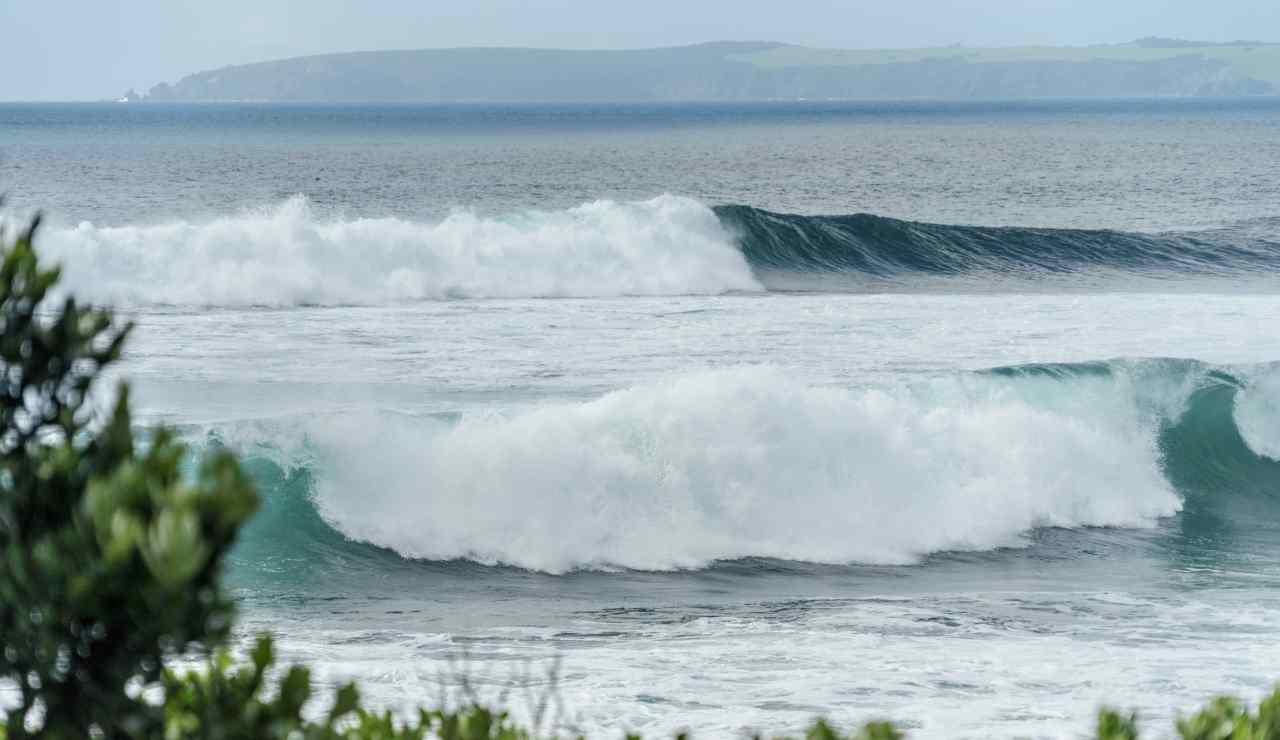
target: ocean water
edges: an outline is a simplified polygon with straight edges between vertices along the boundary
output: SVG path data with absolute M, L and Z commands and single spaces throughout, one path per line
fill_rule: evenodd
M 242 601 L 244 632 L 275 631 L 286 657 L 310 661 L 327 684 L 358 678 L 372 702 L 394 709 L 477 694 L 529 718 L 549 695 L 548 726 L 606 736 L 628 729 L 658 735 L 686 727 L 707 738 L 794 731 L 818 714 L 844 724 L 893 716 L 916 737 L 1071 737 L 1086 732 L 1099 704 L 1136 708 L 1154 729 L 1220 691 L 1255 700 L 1280 679 L 1280 332 L 1280 100 L 974 103 L 538 106 L 0 105 L 0 179 L 13 210 L 45 209 L 40 247 L 66 264 L 66 283 L 79 294 L 114 303 L 139 325 L 121 373 L 133 382 L 142 425 L 175 424 L 195 449 L 234 448 L 258 480 L 265 505 L 234 552 L 229 577 Z

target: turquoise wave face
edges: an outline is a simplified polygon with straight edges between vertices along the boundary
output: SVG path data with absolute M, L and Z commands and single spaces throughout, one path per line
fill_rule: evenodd
M 1249 397 L 1258 395 L 1277 371 L 1271 366 L 1245 368 L 1242 374 L 1191 360 L 1145 360 L 1149 384 L 1170 383 L 1184 388 L 1187 395 L 1176 412 L 1159 418 L 1158 444 L 1161 472 L 1184 499 L 1181 518 L 1186 525 L 1220 528 L 1232 522 L 1280 529 L 1280 512 L 1273 507 L 1280 503 L 1280 462 L 1254 449 L 1269 450 L 1269 441 L 1261 438 L 1250 445 L 1237 419 L 1238 411 L 1245 412 L 1244 404 L 1263 405 L 1262 413 L 1272 411 L 1264 401 Z M 1044 377 L 1066 383 L 1085 378 L 1112 378 L 1118 371 L 1118 362 L 1088 362 L 1082 363 L 1041 364 L 996 368 L 988 372 L 1005 378 Z M 1280 419 L 1264 419 L 1264 423 L 1278 423 Z
M 1101 268 L 1154 273 L 1237 273 L 1280 267 L 1280 242 L 1274 238 L 1274 218 L 1233 228 L 1194 232 L 1149 234 L 1099 230 L 961 226 L 907 221 L 867 214 L 808 216 L 775 213 L 741 205 L 724 205 L 713 209 L 722 222 L 737 236 L 749 263 L 759 271 L 826 272 L 862 273 L 881 277 L 983 273 L 1015 273 L 1049 275 Z
M 265 501 L 235 552 L 233 573 L 245 584 L 351 583 L 420 575 L 423 569 L 476 569 L 499 565 L 546 572 L 642 570 L 771 569 L 786 561 L 844 568 L 928 563 L 964 552 L 1048 549 L 1062 557 L 1089 556 L 1061 532 L 1090 537 L 1101 528 L 1181 556 L 1229 550 L 1235 540 L 1279 536 L 1280 463 L 1274 457 L 1271 385 L 1280 374 L 1275 367 L 1217 368 L 1194 360 L 1154 359 L 1002 367 L 906 387 L 844 390 L 791 385 L 784 375 L 756 370 L 690 376 L 659 387 L 630 389 L 592 401 L 480 421 L 454 416 L 409 420 L 290 419 L 256 431 L 204 429 L 203 445 L 234 439 Z M 920 525 L 930 511 L 947 511 L 947 530 Z

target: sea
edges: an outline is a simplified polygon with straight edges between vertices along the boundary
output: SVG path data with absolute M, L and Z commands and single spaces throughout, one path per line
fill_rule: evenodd
M 240 639 L 273 632 L 285 659 L 308 662 L 324 688 L 357 679 L 369 704 L 402 713 L 419 704 L 498 703 L 545 733 L 729 738 L 799 732 L 815 716 L 846 726 L 891 717 L 914 738 L 1084 736 L 1100 705 L 1135 711 L 1155 736 L 1170 736 L 1175 717 L 1222 693 L 1255 702 L 1280 681 L 1280 98 L 579 105 L 0 104 L 0 183 L 10 221 L 41 209 L 38 249 L 63 264 L 66 288 L 137 323 L 118 376 L 130 380 L 139 427 L 176 426 L 196 457 L 218 448 L 237 452 L 258 485 L 263 504 L 233 552 L 226 576 L 241 605 Z

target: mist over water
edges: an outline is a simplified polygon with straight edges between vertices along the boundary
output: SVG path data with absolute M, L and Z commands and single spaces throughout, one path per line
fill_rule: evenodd
M 1098 703 L 1130 703 L 1153 725 L 1221 690 L 1255 698 L 1276 680 L 1280 561 L 1280 339 L 1276 334 L 1280 149 L 1274 101 L 1072 101 L 1019 104 L 830 104 L 626 107 L 0 106 L 0 154 L 16 165 L 18 208 L 40 203 L 50 211 L 41 246 L 62 260 L 76 294 L 115 303 L 139 323 L 127 368 L 143 424 L 175 423 L 197 451 L 223 446 L 241 453 L 265 500 L 234 555 L 232 571 L 249 629 L 278 631 L 285 654 L 317 664 L 322 682 L 358 677 L 376 702 L 398 708 L 433 696 L 463 654 L 480 690 L 496 692 L 558 656 L 566 728 L 671 732 L 678 720 L 708 737 L 795 730 L 816 713 L 846 724 L 884 715 L 914 718 L 913 736 L 1055 736 L 1081 731 Z

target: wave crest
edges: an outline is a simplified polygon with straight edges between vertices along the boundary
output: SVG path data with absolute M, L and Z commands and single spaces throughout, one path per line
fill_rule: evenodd
M 321 219 L 300 195 L 276 207 L 202 222 L 178 221 L 148 226 L 52 228 L 44 231 L 42 249 L 67 263 L 67 287 L 96 300 L 137 304 L 208 305 L 297 305 L 382 304 L 425 299 L 575 297 L 713 294 L 738 291 L 932 289 L 959 275 L 966 289 L 988 289 L 1002 285 L 1072 287 L 1118 277 L 1117 286 L 1132 290 L 1135 276 L 1163 280 L 1180 276 L 1270 279 L 1280 267 L 1280 241 L 1275 240 L 1275 219 L 1204 232 L 1147 234 L 1112 231 L 959 226 L 906 221 L 867 214 L 812 216 L 774 213 L 742 205 L 707 206 L 688 198 L 666 195 L 640 202 L 597 201 L 561 211 L 528 211 L 491 219 L 463 209 L 436 223 L 393 218 Z
M 853 389 L 804 385 L 769 367 L 691 373 L 580 403 L 553 404 L 512 415 L 488 414 L 452 420 L 388 417 L 311 419 L 304 428 L 315 506 L 328 524 L 351 540 L 377 545 L 414 560 L 466 559 L 551 572 L 619 568 L 663 570 L 701 567 L 718 560 L 759 557 L 827 563 L 909 563 L 935 552 L 1021 546 L 1034 528 L 1098 526 L 1147 527 L 1181 510 L 1184 497 L 1164 473 L 1164 436 L 1204 374 L 1198 364 L 1109 364 L 1106 371 L 989 373 L 946 378 L 907 387 Z
M 1246 227 L 1196 232 L 1151 234 L 1104 230 L 964 226 L 908 221 L 869 214 L 814 216 L 776 213 L 741 205 L 716 206 L 715 212 L 735 235 L 747 259 L 759 272 L 844 273 L 884 279 L 911 275 L 944 276 L 967 274 L 1045 276 L 1094 270 L 1112 270 L 1130 274 L 1229 274 L 1280 267 L 1280 242 L 1274 238 L 1275 220 Z
M 503 218 L 486 218 L 461 210 L 434 224 L 392 218 L 322 219 L 300 195 L 273 209 L 202 222 L 177 221 L 153 226 L 98 227 L 86 222 L 74 228 L 49 228 L 42 236 L 42 250 L 67 264 L 65 287 L 97 300 L 142 304 L 227 305 L 373 304 L 420 299 L 710 294 L 761 289 L 733 239 L 709 208 L 687 198 L 666 195 L 640 202 L 598 201 L 563 211 L 530 211 Z

